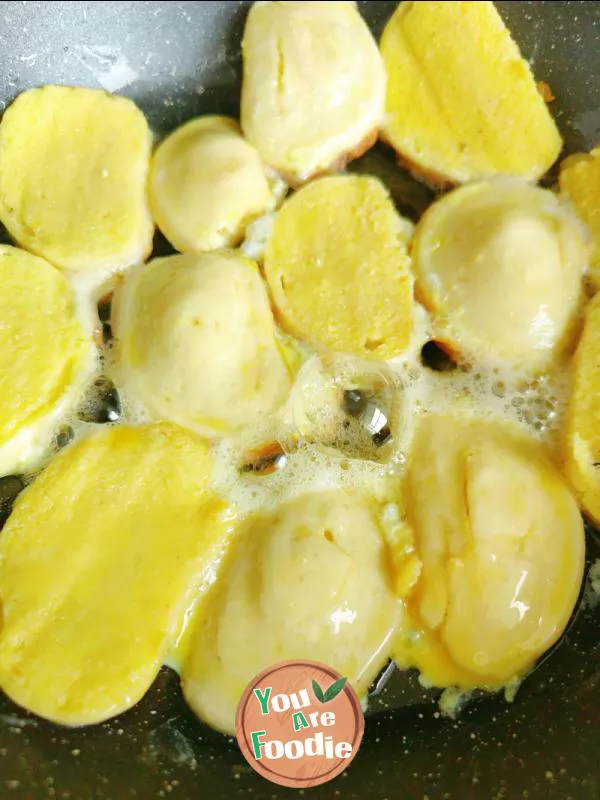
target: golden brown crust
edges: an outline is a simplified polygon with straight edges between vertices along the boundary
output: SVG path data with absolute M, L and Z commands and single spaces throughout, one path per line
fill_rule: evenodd
M 436 192 L 445 191 L 453 188 L 459 184 L 459 182 L 451 179 L 447 176 L 437 173 L 414 162 L 396 151 L 399 166 L 405 169 L 417 180 L 423 183 L 429 188 Z
M 438 337 L 434 337 L 433 341 L 439 349 L 449 357 L 454 362 L 464 361 L 464 355 L 459 349 L 455 347 L 454 343 L 446 339 Z
M 382 130 L 379 135 L 381 141 L 392 149 L 396 155 L 398 165 L 409 172 L 417 180 L 423 183 L 435 192 L 444 191 L 459 185 L 460 182 L 450 178 L 448 176 L 425 167 L 412 160 L 398 150 L 392 141 L 386 136 L 384 131 Z
M 355 159 L 365 154 L 376 142 L 379 136 L 379 129 L 375 128 L 364 137 L 356 146 L 339 157 L 326 171 L 327 173 L 343 171 L 348 164 Z
M 355 146 L 341 155 L 327 167 L 319 170 L 300 180 L 296 176 L 281 170 L 275 165 L 269 165 L 276 171 L 291 188 L 296 189 L 314 179 L 343 171 L 348 163 L 363 155 L 376 143 L 380 133 L 379 129 L 376 128 L 371 131 Z
M 546 81 L 540 80 L 536 84 L 539 93 L 542 97 L 545 102 L 549 103 L 556 99 L 555 98 L 552 89 Z
M 432 339 L 441 350 L 455 362 L 462 360 L 465 357 L 456 343 L 446 336 L 448 335 L 440 331 L 439 335 L 434 335 Z M 414 290 L 415 298 L 434 318 L 439 310 L 432 297 L 428 295 L 420 285 L 416 279 Z
M 418 281 L 418 279 L 415 279 L 415 283 L 414 290 L 415 299 L 427 310 L 432 313 L 435 311 L 435 307 L 428 296 L 423 290 Z

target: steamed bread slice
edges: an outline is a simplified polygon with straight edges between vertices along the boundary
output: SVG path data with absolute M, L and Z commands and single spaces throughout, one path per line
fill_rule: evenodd
M 574 358 L 571 391 L 565 422 L 565 434 L 564 438 L 566 474 L 585 512 L 596 524 L 600 526 L 600 295 L 596 294 L 587 307 L 583 332 Z
M 311 493 L 284 502 L 271 513 L 250 516 L 230 552 L 226 568 L 206 598 L 202 615 L 192 627 L 182 674 L 182 687 L 188 703 L 201 718 L 223 732 L 234 734 L 236 708 L 246 684 L 259 672 L 277 661 L 307 657 L 330 665 L 347 677 L 359 694 L 363 695 L 387 659 L 390 637 L 402 619 L 402 606 L 389 587 L 385 568 L 387 552 L 377 517 L 377 506 L 366 498 L 339 490 Z
M 181 629 L 184 615 L 196 598 L 226 536 L 220 503 L 208 490 L 212 465 L 206 444 L 192 434 L 168 423 L 149 426 L 112 428 L 88 437 L 62 452 L 19 498 L 0 539 L 0 594 L 4 622 L 0 637 L 0 687 L 18 704 L 47 719 L 69 725 L 91 724 L 107 719 L 133 706 L 149 688 L 172 642 Z
M 561 164 L 560 179 L 559 178 L 561 194 L 570 201 L 579 216 L 587 226 L 592 238 L 592 250 L 589 275 L 595 289 L 600 288 L 600 145 L 588 154 L 577 154 L 569 157 Z
M 538 659 L 562 634 L 572 613 L 580 590 L 585 554 L 584 527 L 578 508 L 567 486 L 539 443 L 526 438 L 518 429 L 486 420 L 448 414 L 423 417 L 416 433 L 405 486 L 408 520 L 413 528 L 417 553 L 423 565 L 420 578 L 407 604 L 415 625 L 400 632 L 395 656 L 402 666 L 416 666 L 428 682 L 436 686 L 497 687 L 524 676 Z
M 385 93 L 385 74 L 380 54 L 369 30 L 353 2 L 255 2 L 248 15 L 242 45 L 244 67 L 241 104 L 241 121 L 245 136 L 257 149 L 265 162 L 279 171 L 290 183 L 298 184 L 321 172 L 342 168 L 343 164 L 365 152 L 374 142 L 383 116 Z
M 453 352 L 468 358 L 490 358 L 530 368 L 544 368 L 571 345 L 582 298 L 582 278 L 590 251 L 583 226 L 555 194 L 518 179 L 504 178 L 469 184 L 446 194 L 425 212 L 416 229 L 412 253 L 419 299 L 433 312 L 436 335 Z
M 557 158 L 562 146 L 561 137 L 537 87 L 529 65 L 522 57 L 492 2 L 425 2 L 402 2 L 384 30 L 380 46 L 388 76 L 384 137 L 414 170 L 433 183 L 464 182 L 500 174 L 536 179 L 543 175 Z
M 73 399 L 95 363 L 95 349 L 91 340 L 91 332 L 85 330 L 78 318 L 73 293 L 67 280 L 57 269 L 44 260 L 14 247 L 0 245 L 0 475 L 31 468 L 47 444 L 57 415 Z
M 143 260 L 151 250 L 153 230 L 147 199 L 147 184 L 152 136 L 143 114 L 131 100 L 96 90 L 77 87 L 47 86 L 26 91 L 15 100 L 5 113 L 0 124 L 0 219 L 19 244 L 61 268 L 75 271 L 118 270 Z
M 218 436 L 255 423 L 276 409 L 286 399 L 290 386 L 290 378 L 275 336 L 275 326 L 266 291 L 255 263 L 234 251 L 219 251 L 195 255 L 189 254 L 158 259 L 130 271 L 116 293 L 113 305 L 114 332 L 117 337 L 117 367 L 121 386 L 155 418 L 171 420 L 208 436 Z
M 386 188 L 375 177 L 344 175 L 322 178 L 302 188 L 286 201 L 276 216 L 264 259 L 264 268 L 279 318 L 284 328 L 297 337 L 314 345 L 342 352 L 387 359 L 403 351 L 410 342 L 413 322 L 413 287 L 407 245 L 407 222 L 399 216 Z
M 231 118 L 219 116 L 206 116 L 192 120 L 176 130 L 159 145 L 152 158 L 149 189 L 152 212 L 158 227 L 174 247 L 182 253 L 199 252 L 237 245 L 242 238 L 249 223 L 259 216 L 273 209 L 285 185 L 273 177 L 269 180 L 258 153 L 242 136 L 238 123 Z

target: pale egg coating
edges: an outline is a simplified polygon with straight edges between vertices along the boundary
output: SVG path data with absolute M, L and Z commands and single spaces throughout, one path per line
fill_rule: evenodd
M 500 179 L 468 185 L 450 192 L 431 206 L 417 225 L 412 252 L 418 296 L 432 313 L 436 335 L 450 351 L 465 358 L 494 359 L 532 369 L 543 368 L 562 355 L 572 342 L 582 298 L 582 277 L 587 266 L 589 248 L 583 227 L 553 193 L 515 179 Z
M 277 409 L 289 393 L 290 377 L 276 339 L 275 327 L 266 291 L 255 263 L 235 251 L 219 251 L 205 254 L 165 257 L 130 271 L 116 293 L 113 308 L 114 331 L 117 338 L 117 381 L 157 419 L 168 419 L 210 436 L 225 435 L 245 425 L 250 426 L 264 415 Z
M 353 2 L 254 2 L 249 12 L 242 43 L 243 75 L 241 106 L 241 121 L 244 134 L 257 149 L 264 161 L 277 170 L 292 184 L 299 184 L 319 173 L 342 168 L 345 162 L 360 155 L 374 143 L 383 115 L 385 96 L 385 73 L 378 49 L 367 26 Z
M 238 534 L 231 552 L 232 558 L 204 603 L 192 634 L 182 672 L 183 693 L 193 709 L 204 721 L 226 733 L 234 733 L 236 706 L 248 682 L 264 668 L 279 661 L 303 657 L 325 663 L 347 676 L 360 695 L 365 693 L 387 657 L 390 637 L 401 620 L 401 605 L 389 589 L 385 569 L 385 547 L 372 504 L 358 496 L 339 490 L 307 494 L 283 503 L 272 513 L 255 515 Z
M 572 495 L 541 444 L 526 437 L 516 427 L 488 420 L 449 415 L 424 416 L 417 430 L 409 462 L 405 494 L 408 520 L 414 531 L 415 548 L 422 565 L 421 577 L 407 602 L 413 626 L 405 625 L 396 642 L 395 657 L 402 666 L 418 667 L 424 680 L 436 686 L 497 688 L 525 675 L 539 657 L 561 636 L 575 607 L 583 574 L 585 547 L 583 521 Z
M 190 121 L 173 132 L 159 145 L 152 158 L 149 187 L 151 208 L 156 224 L 172 245 L 182 253 L 207 251 L 237 245 L 243 237 L 247 226 L 256 218 L 274 208 L 284 186 L 273 177 L 269 180 L 258 153 L 242 136 L 238 123 L 231 118 L 219 116 L 205 116 Z

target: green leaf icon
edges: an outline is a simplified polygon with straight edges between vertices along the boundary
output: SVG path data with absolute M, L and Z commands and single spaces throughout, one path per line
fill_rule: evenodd
M 347 681 L 347 677 L 342 677 L 334 682 L 324 693 L 324 698 L 322 702 L 328 702 L 334 699 L 343 689 Z
M 325 703 L 324 694 L 320 686 L 314 678 L 312 681 L 312 688 L 316 698 L 322 703 Z

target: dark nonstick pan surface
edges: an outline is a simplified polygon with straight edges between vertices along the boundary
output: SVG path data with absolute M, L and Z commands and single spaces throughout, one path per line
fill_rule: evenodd
M 372 701 L 363 745 L 348 773 L 321 787 L 303 792 L 310 797 L 379 800 L 559 798 L 600 799 L 600 607 L 580 609 L 562 642 L 525 683 L 512 706 L 496 696 L 473 700 L 456 722 L 439 717 L 434 692 L 424 692 L 412 675 L 393 674 Z M 118 90 L 139 102 L 158 137 L 191 117 L 205 112 L 237 114 L 241 65 L 239 47 L 248 2 L 137 2 L 0 2 L 0 109 L 24 88 L 47 83 L 79 84 Z M 82 730 L 65 729 L 39 720 L 0 697 L 0 798 L 103 798 L 192 798 L 202 800 L 245 797 L 264 800 L 290 796 L 298 791 L 278 789 L 251 772 L 235 743 L 203 727 L 183 703 L 175 674 L 164 668 L 151 691 L 135 709 L 108 723 Z M 571 152 L 600 143 L 600 2 L 498 2 L 498 6 L 526 56 L 531 59 L 537 78 L 548 81 L 557 99 L 552 106 Z M 389 182 L 402 210 L 418 209 L 429 200 L 427 191 L 402 176 L 385 149 L 370 154 L 354 168 L 376 171 Z M 361 2 L 361 9 L 377 37 L 396 2 Z M 588 533 L 588 563 L 600 557 L 600 538 Z

